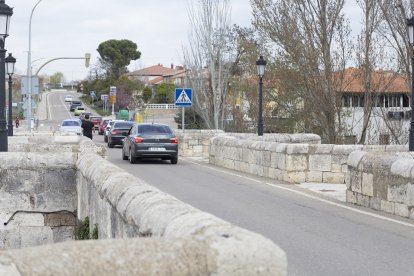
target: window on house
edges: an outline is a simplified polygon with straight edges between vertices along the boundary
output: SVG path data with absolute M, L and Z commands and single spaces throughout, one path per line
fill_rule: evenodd
M 350 97 L 347 95 L 343 95 L 342 98 L 342 107 L 350 107 Z
M 405 94 L 403 94 L 402 97 L 403 107 L 409 107 L 409 96 Z
M 360 99 L 358 95 L 353 95 L 352 98 L 352 107 L 358 107 L 360 106 L 359 102 L 359 98 Z

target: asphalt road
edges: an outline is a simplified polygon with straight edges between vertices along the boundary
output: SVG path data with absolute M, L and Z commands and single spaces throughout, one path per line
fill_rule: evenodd
M 108 160 L 159 189 L 185 202 L 230 222 L 268 237 L 281 247 L 288 255 L 288 275 L 414 275 L 414 225 L 412 221 L 324 198 L 291 184 L 277 183 L 270 179 L 260 178 L 223 169 L 198 160 L 187 158 L 180 158 L 177 165 L 172 165 L 167 161 L 154 160 L 131 164 L 121 159 L 121 149 L 119 148 L 108 149 Z M 50 96 L 50 109 L 54 123 L 68 117 L 60 100 L 66 94 Z M 95 135 L 93 139 L 96 143 L 103 143 L 103 136 Z

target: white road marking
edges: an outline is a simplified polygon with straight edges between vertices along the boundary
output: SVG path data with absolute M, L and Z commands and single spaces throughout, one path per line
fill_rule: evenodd
M 373 217 L 382 220 L 398 224 L 409 227 L 414 228 L 414 224 L 409 223 L 390 218 L 376 214 L 354 208 L 341 204 L 327 200 L 322 198 L 311 195 L 297 190 L 271 183 L 267 183 L 259 180 L 247 177 L 234 173 L 228 172 L 223 170 L 212 168 L 208 166 L 186 159 L 190 163 L 204 167 L 209 169 L 215 171 L 245 179 L 259 183 L 279 189 L 295 193 L 303 196 L 309 198 L 323 202 L 328 204 L 334 206 L 365 215 Z

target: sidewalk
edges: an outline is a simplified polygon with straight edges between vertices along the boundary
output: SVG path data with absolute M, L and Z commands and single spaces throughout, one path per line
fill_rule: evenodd
M 344 184 L 339 184 L 319 183 L 299 183 L 301 184 L 297 184 L 297 186 L 301 187 L 320 194 L 326 196 L 336 199 L 340 201 L 345 202 L 346 200 L 346 185 Z

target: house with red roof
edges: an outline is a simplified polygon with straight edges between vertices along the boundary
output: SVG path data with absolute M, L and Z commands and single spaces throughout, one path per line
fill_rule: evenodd
M 146 84 L 146 85 L 151 86 L 156 85 L 162 83 L 172 83 L 179 87 L 184 85 L 184 80 L 186 76 L 186 70 L 181 66 L 174 66 L 172 63 L 170 67 L 164 67 L 161 63 L 153 66 L 147 67 L 142 69 L 127 73 L 127 76 L 131 79 L 139 80 Z
M 368 126 L 367 137 L 366 144 L 403 144 L 408 141 L 408 136 L 410 125 L 411 116 L 410 89 L 406 75 L 386 70 L 376 70 L 372 72 L 370 84 L 371 89 L 367 93 L 364 84 L 365 80 L 363 70 L 351 67 L 346 69 L 343 73 L 338 91 L 341 93 L 341 109 L 345 126 L 348 131 L 348 137 L 351 137 L 350 141 L 355 142 L 359 140 L 362 132 L 364 113 L 365 97 L 371 97 L 372 111 Z M 392 129 L 393 135 L 391 135 L 390 129 Z M 398 140 L 394 137 L 398 135 Z

